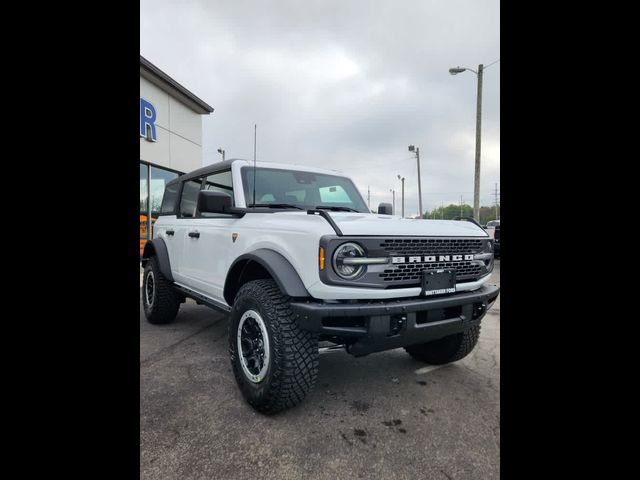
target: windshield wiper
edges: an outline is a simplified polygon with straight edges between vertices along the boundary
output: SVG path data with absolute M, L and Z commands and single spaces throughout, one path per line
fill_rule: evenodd
M 247 205 L 248 209 L 250 207 L 256 207 L 277 208 L 292 208 L 300 210 L 306 210 L 303 208 L 292 204 L 282 203 L 271 203 L 269 204 L 251 204 Z
M 358 210 L 349 207 L 339 206 L 325 206 L 322 205 L 314 207 L 317 209 L 327 209 L 333 211 L 346 211 L 360 213 Z

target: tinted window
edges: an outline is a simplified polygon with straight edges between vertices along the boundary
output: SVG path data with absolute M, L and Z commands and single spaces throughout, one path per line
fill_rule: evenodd
M 260 204 L 279 203 L 293 204 L 303 208 L 314 208 L 318 206 L 326 206 L 347 207 L 360 212 L 369 212 L 362 197 L 350 179 L 341 176 L 300 171 L 265 168 L 256 169 L 255 194 L 255 203 L 253 197 L 254 168 L 249 167 L 241 168 L 246 205 L 254 203 Z
M 194 217 L 197 204 L 197 197 L 201 187 L 201 180 L 191 180 L 184 183 L 180 205 L 180 214 L 184 217 Z
M 160 212 L 160 214 L 168 214 L 170 215 L 175 213 L 175 209 L 179 184 L 180 183 L 176 183 L 166 187 L 162 201 Z

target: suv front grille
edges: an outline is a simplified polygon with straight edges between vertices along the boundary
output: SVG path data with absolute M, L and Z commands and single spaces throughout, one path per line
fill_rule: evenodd
M 392 255 L 424 255 L 447 254 L 463 254 L 478 253 L 482 250 L 483 242 L 481 239 L 434 239 L 430 238 L 428 239 L 390 239 L 382 241 L 380 246 Z
M 475 261 L 446 261 L 435 263 L 407 263 L 397 264 L 378 274 L 379 278 L 384 282 L 387 288 L 402 288 L 420 285 L 422 270 L 447 269 L 455 270 L 457 283 L 475 281 L 487 272 L 484 265 Z M 418 256 L 441 255 L 459 255 L 480 253 L 483 249 L 483 239 L 429 238 L 403 238 L 401 239 L 384 239 L 379 245 L 391 256 Z
M 414 280 L 418 283 L 421 279 L 421 272 L 427 267 L 423 264 L 403 264 L 394 269 L 388 269 L 378 275 L 386 282 L 395 281 Z M 482 267 L 469 261 L 465 262 L 444 262 L 427 265 L 429 269 L 451 269 L 456 271 L 456 279 L 469 276 L 478 277 L 482 271 Z

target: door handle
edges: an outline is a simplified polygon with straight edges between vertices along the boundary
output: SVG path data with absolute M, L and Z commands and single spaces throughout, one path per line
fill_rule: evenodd
M 173 236 L 175 232 L 174 230 L 167 230 L 166 233 L 168 235 Z
M 188 236 L 194 238 L 199 238 L 200 234 L 199 232 L 190 232 L 189 231 Z

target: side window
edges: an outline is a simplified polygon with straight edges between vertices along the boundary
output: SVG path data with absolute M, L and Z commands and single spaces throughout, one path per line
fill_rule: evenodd
M 205 185 L 203 189 L 206 190 L 215 191 L 227 194 L 233 199 L 233 189 L 231 171 L 229 170 L 222 172 L 216 173 L 206 177 Z
M 219 192 L 229 196 L 231 199 L 232 206 L 234 203 L 234 197 L 231 170 L 226 170 L 228 171 L 218 172 L 206 177 L 203 189 L 204 190 Z M 227 215 L 216 214 L 205 212 L 199 214 L 203 217 L 216 217 L 225 216 Z
M 160 215 L 171 215 L 175 213 L 175 208 L 177 197 L 179 183 L 173 183 L 175 184 L 168 185 L 165 189 L 160 210 Z
M 180 205 L 180 213 L 182 217 L 189 218 L 194 217 L 197 204 L 197 197 L 201 187 L 201 180 L 191 180 L 184 183 Z

